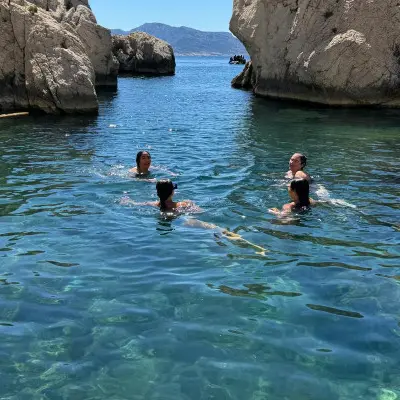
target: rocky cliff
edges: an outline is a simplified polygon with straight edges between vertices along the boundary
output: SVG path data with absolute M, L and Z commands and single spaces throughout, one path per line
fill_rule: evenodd
M 101 86 L 116 86 L 118 64 L 111 51 L 111 33 L 97 24 L 94 16 L 89 7 L 87 0 L 32 0 L 28 2 L 23 0 L 0 0 L 0 111 L 38 109 L 51 113 L 93 112 L 97 110 L 98 106 L 95 88 Z
M 119 35 L 112 36 L 113 46 L 113 53 L 119 62 L 119 71 L 121 74 L 142 75 L 173 75 L 175 72 L 175 61 L 174 52 L 171 46 L 166 42 L 153 36 L 143 32 L 134 32 L 127 36 Z
M 324 104 L 349 106 L 353 105 L 400 106 L 400 9 L 396 0 L 234 0 L 233 13 L 230 24 L 231 31 L 242 41 L 251 57 L 253 70 L 251 80 L 254 92 L 258 95 L 315 102 Z

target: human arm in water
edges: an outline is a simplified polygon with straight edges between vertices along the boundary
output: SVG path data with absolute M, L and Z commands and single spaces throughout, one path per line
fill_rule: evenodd
M 173 208 L 169 209 L 163 211 L 169 211 L 186 209 L 190 209 L 190 211 L 194 211 L 197 212 L 204 211 L 193 202 L 189 200 L 185 200 L 183 201 L 175 202 Z M 125 196 L 121 198 L 120 203 L 121 205 L 144 206 L 151 206 L 159 208 L 160 206 L 160 202 L 158 201 L 141 202 L 137 202 L 131 199 L 127 196 Z
M 153 170 L 159 170 L 166 173 L 167 174 L 174 177 L 178 176 L 179 174 L 173 172 L 161 167 L 157 166 L 152 166 L 146 174 L 141 174 L 139 175 L 144 175 L 144 176 L 151 172 Z M 128 172 L 133 175 L 139 174 L 138 170 L 137 167 L 130 168 Z
M 151 169 L 154 170 L 158 170 L 164 172 L 169 175 L 175 177 L 180 175 L 177 173 L 175 173 L 163 167 L 159 166 L 152 166 Z
M 289 214 L 295 210 L 296 208 L 296 204 L 295 202 L 291 202 L 283 205 L 282 210 L 280 210 L 277 208 L 272 208 L 268 209 L 268 212 L 275 215 L 282 216 Z M 310 202 L 310 206 L 313 206 L 317 204 L 317 201 L 314 200 L 310 198 L 309 200 Z
M 125 196 L 121 198 L 120 203 L 121 205 L 125 205 L 144 206 L 150 206 L 159 207 L 159 202 L 155 201 L 145 202 L 137 202 L 131 199 L 127 196 Z

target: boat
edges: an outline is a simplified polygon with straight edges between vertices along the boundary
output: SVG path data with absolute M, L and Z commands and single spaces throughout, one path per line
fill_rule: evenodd
M 238 56 L 234 55 L 236 56 L 230 58 L 229 64 L 234 65 L 242 64 L 246 64 L 246 59 L 242 56 Z

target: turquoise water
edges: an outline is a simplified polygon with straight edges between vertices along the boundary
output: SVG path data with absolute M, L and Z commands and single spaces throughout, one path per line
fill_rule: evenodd
M 149 79 L 120 78 L 118 94 L 102 96 L 99 117 L 34 117 L 0 121 L 0 399 L 202 399 L 273 400 L 368 399 L 392 400 L 400 396 L 400 312 L 399 135 L 400 111 L 390 110 L 330 110 L 257 99 L 251 93 L 230 89 L 230 81 L 241 69 L 220 58 L 177 58 L 177 76 Z M 170 177 L 170 171 L 178 173 L 176 199 L 192 199 L 204 212 L 166 220 L 152 207 L 120 205 L 124 195 L 136 201 L 155 200 L 155 184 L 130 178 L 127 172 L 133 165 L 137 150 L 149 148 L 155 167 L 154 177 Z M 308 171 L 314 178 L 312 198 L 325 201 L 308 213 L 283 220 L 267 213 L 269 207 L 278 207 L 288 201 L 284 176 L 291 153 L 303 150 L 309 157 Z M 230 241 L 217 229 L 204 229 L 188 226 L 188 219 L 195 218 L 227 228 L 267 250 L 263 255 L 245 241 Z

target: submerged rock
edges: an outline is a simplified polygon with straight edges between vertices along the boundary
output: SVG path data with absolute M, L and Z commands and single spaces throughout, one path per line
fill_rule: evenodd
M 111 54 L 111 35 L 107 30 L 97 25 L 95 18 L 85 1 L 59 0 L 36 0 L 29 2 L 22 0 L 0 0 L 0 49 L 0 111 L 39 109 L 49 113 L 97 112 L 98 105 L 95 87 L 103 84 L 116 86 L 116 61 Z
M 118 35 L 112 36 L 113 48 L 113 53 L 119 62 L 119 72 L 123 74 L 129 74 L 136 75 L 140 74 L 149 75 L 173 75 L 175 72 L 175 59 L 172 47 L 166 42 L 148 34 L 143 32 L 135 32 L 127 36 Z
M 377 1 L 327 0 L 323 2 L 317 0 L 289 0 L 284 2 L 276 0 L 234 0 L 233 13 L 230 24 L 230 29 L 244 44 L 251 57 L 253 68 L 253 90 L 258 95 L 307 101 L 326 104 L 347 106 L 368 105 L 400 107 L 400 26 L 398 22 L 400 18 L 400 8 L 395 0 Z

